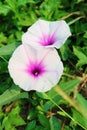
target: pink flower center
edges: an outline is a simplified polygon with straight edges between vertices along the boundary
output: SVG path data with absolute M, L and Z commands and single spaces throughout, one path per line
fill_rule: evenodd
M 49 36 L 44 35 L 41 39 L 40 43 L 44 46 L 53 45 L 56 39 L 55 39 L 54 35 L 47 35 Z
M 37 67 L 36 67 L 31 70 L 31 74 L 35 77 L 37 77 L 43 73 L 41 72 L 43 72 L 41 68 Z
M 39 76 L 43 76 L 41 75 L 44 74 L 46 71 L 44 66 L 41 61 L 41 63 L 34 63 L 32 62 L 28 67 L 27 71 L 29 75 L 33 76 L 35 78 Z

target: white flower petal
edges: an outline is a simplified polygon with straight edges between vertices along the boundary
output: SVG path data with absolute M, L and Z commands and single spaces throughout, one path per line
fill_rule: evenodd
M 32 51 L 30 46 L 27 47 L 27 45 L 20 45 L 14 52 L 11 58 L 10 58 L 8 66 L 9 72 L 14 81 L 15 84 L 20 86 L 21 88 L 25 90 L 29 90 L 30 87 L 32 87 L 33 83 L 33 78 L 29 76 L 26 72 L 27 65 L 28 65 L 30 60 L 30 63 L 33 59 L 34 60 L 36 54 L 34 49 L 32 49 Z M 28 80 L 29 82 L 29 83 L 27 82 Z M 29 85 L 30 83 L 30 86 Z
M 42 50 L 40 51 L 45 55 L 43 57 L 44 63 L 48 71 L 49 70 L 53 70 L 53 69 L 57 70 L 57 68 L 60 62 L 60 58 L 56 50 L 57 49 L 51 48 L 49 49 L 45 49 L 46 53 L 44 54 L 44 49 L 42 52 Z M 40 58 L 40 55 L 39 56 Z
M 42 60 L 44 61 L 44 64 L 46 67 L 47 72 L 41 77 L 43 80 L 39 79 L 38 78 L 37 86 L 38 87 L 36 87 L 38 91 L 42 91 L 44 92 L 50 90 L 53 86 L 57 84 L 61 77 L 63 72 L 63 63 L 62 63 L 58 54 L 56 50 L 57 49 L 53 49 L 54 48 L 50 49 L 43 49 L 39 51 L 37 58 Z M 42 87 L 39 86 L 41 85 Z
M 47 21 L 41 20 L 39 20 L 36 22 L 30 27 L 29 28 L 27 32 L 23 34 L 22 38 L 22 42 L 25 44 L 29 44 L 35 48 L 37 49 L 42 47 L 40 46 L 42 46 L 40 42 L 42 37 L 44 37 L 44 35 L 48 35 L 49 33 L 49 22 Z
M 36 90 L 40 92 L 47 92 L 48 91 L 57 84 L 61 77 L 63 72 L 63 66 L 62 61 L 60 65 L 61 67 L 57 69 L 61 69 L 58 71 L 52 71 L 51 73 L 51 71 L 45 74 L 43 75 L 45 76 L 40 77 L 37 82 L 36 85 Z
M 38 50 L 38 51 L 26 44 L 22 44 L 15 50 L 12 56 L 9 61 L 9 65 L 8 66 L 9 72 L 14 81 L 15 84 L 21 86 L 19 87 L 26 91 L 35 90 L 41 92 L 45 92 L 51 89 L 59 80 L 60 79 L 63 72 L 63 65 L 58 54 L 56 50 L 52 48 L 53 49 L 44 49 Z M 36 70 L 36 71 L 41 71 L 40 74 L 37 75 L 37 72 L 35 74 L 34 70 L 34 66 Z M 42 70 L 39 70 L 40 69 Z
M 28 27 L 28 32 L 29 32 L 36 36 L 41 36 L 45 34 L 48 34 L 49 32 L 49 27 L 48 29 L 49 25 L 49 22 L 44 20 L 40 20 L 40 18 L 38 21 L 33 24 L 29 29 Z
M 50 31 L 52 34 L 53 35 L 54 35 L 56 39 L 54 45 L 53 43 L 54 47 L 59 48 L 63 45 L 69 36 L 71 36 L 71 34 L 70 29 L 68 25 L 64 20 L 59 20 L 61 21 L 55 21 L 57 22 L 50 23 Z
M 53 47 L 60 48 L 65 42 L 69 36 L 71 36 L 70 28 L 69 27 L 67 23 L 63 20 L 50 22 L 51 21 L 39 20 L 31 26 L 26 33 L 23 34 L 22 38 L 22 42 L 25 44 L 29 44 L 35 48 L 38 49 L 40 49 L 44 47 L 48 47 L 46 48 L 50 47 L 52 48 Z
M 20 86 L 21 89 L 22 87 L 22 89 L 27 91 L 32 90 L 33 84 L 34 83 L 34 79 L 28 75 L 28 74 L 23 71 L 19 69 L 18 70 L 14 69 L 14 70 L 9 67 L 10 74 L 13 79 L 13 80 L 15 84 Z
M 40 41 L 40 37 L 38 37 L 29 32 L 27 32 L 23 34 L 22 39 L 23 44 L 29 44 L 29 45 L 34 47 L 36 49 L 41 49 L 42 48 L 42 44 L 41 46 L 39 39 Z

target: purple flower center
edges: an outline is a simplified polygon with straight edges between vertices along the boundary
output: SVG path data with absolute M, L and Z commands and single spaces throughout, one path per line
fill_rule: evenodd
M 42 76 L 43 73 L 46 72 L 44 65 L 41 63 L 43 62 L 39 63 L 31 63 L 28 67 L 27 71 L 29 75 L 33 76 L 35 78 L 39 76 Z
M 36 67 L 31 70 L 31 74 L 35 77 L 39 76 L 40 74 L 41 76 L 42 70 L 42 69 L 38 67 Z
M 55 41 L 55 39 L 54 35 L 47 35 L 49 36 L 44 35 L 42 39 L 41 37 L 41 42 L 40 43 L 44 46 L 53 45 Z

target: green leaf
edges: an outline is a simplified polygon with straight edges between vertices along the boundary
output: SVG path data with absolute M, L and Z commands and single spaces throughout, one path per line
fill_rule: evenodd
M 14 12 L 18 11 L 16 9 L 16 1 L 12 0 L 5 0 L 7 3 L 10 9 Z
M 8 118 L 9 121 L 12 126 L 20 126 L 26 124 L 25 122 L 19 114 L 20 110 L 19 106 L 15 107 L 17 108 L 11 109 L 13 110 L 9 113 Z
M 67 117 L 67 116 L 64 112 L 60 111 L 57 112 L 57 113 L 62 116 Z
M 69 126 L 65 126 L 64 129 L 65 130 L 71 130 Z
M 5 130 L 12 129 L 12 126 L 9 121 L 7 116 L 5 117 L 4 118 L 2 122 L 2 130 L 5 128 Z
M 35 1 L 33 0 L 18 0 L 17 2 L 17 6 L 23 6 L 27 4 L 28 3 L 36 4 L 35 3 Z
M 80 51 L 75 47 L 73 47 L 74 54 L 81 60 L 87 59 L 87 57 Z
M 2 73 L 7 72 L 7 62 L 2 61 L 1 63 L 0 61 L 0 74 L 4 74 Z M 7 60 L 5 58 L 2 60 Z M 1 83 L 0 85 L 1 87 Z M 1 80 L 1 79 L 0 78 L 0 80 Z M 6 83 L 6 85 L 7 85 L 7 84 Z
M 29 122 L 26 127 L 25 130 L 34 130 L 36 125 L 36 121 L 34 120 L 30 122 Z
M 39 114 L 38 117 L 40 124 L 44 127 L 48 128 L 49 130 L 49 121 L 45 115 Z
M 0 2 L 0 14 L 3 14 L 5 17 L 9 11 L 9 9 L 7 5 L 3 4 Z
M 43 107 L 44 111 L 46 112 L 50 109 L 51 109 L 56 105 L 51 101 L 50 100 L 46 102 L 45 103 Z M 52 98 L 50 97 L 55 103 L 60 104 L 60 100 L 62 99 L 61 96 L 60 96 L 57 94 L 54 95 L 56 96 Z
M 76 101 L 77 101 L 79 106 L 82 111 L 82 113 L 86 118 L 87 116 L 87 100 L 84 99 L 81 94 L 77 93 L 76 97 Z
M 87 38 L 87 31 L 86 31 L 83 37 L 86 38 Z
M 8 38 L 4 35 L 5 34 L 1 32 L 0 35 L 0 43 L 6 43 L 7 39 Z
M 50 127 L 51 129 L 49 130 L 61 130 L 61 122 L 59 122 L 59 121 L 56 117 L 52 116 L 51 117 L 49 121 L 50 123 Z
M 73 114 L 73 118 L 78 122 L 79 122 L 80 126 L 86 130 L 87 128 L 87 118 L 83 117 L 83 115 L 75 110 L 76 109 L 72 109 Z
M 26 124 L 24 120 L 23 120 L 21 116 L 17 115 L 12 114 L 14 115 L 9 115 L 9 122 L 10 122 L 12 126 L 18 126 L 25 125 Z
M 16 48 L 19 44 L 20 43 L 11 43 L 13 44 L 9 44 L 0 48 L 0 56 L 9 55 L 13 54 L 12 53 Z
M 2 126 L 4 128 L 6 129 L 4 130 L 16 130 L 16 128 L 15 127 L 27 124 L 25 122 L 19 114 L 20 110 L 19 106 L 16 107 L 12 109 L 12 111 L 7 115 L 9 116 L 7 116 L 3 119 Z
M 19 88 L 15 85 L 13 85 L 10 89 L 6 90 L 1 96 L 0 94 L 0 106 L 4 105 L 11 102 L 12 101 L 16 100 L 17 99 L 24 98 L 28 98 L 28 93 L 27 92 L 23 92 L 21 93 Z
M 45 99 L 49 99 L 48 95 L 47 94 L 43 92 L 44 93 L 40 92 L 36 92 L 36 93 L 40 98 Z
M 35 127 L 35 130 L 44 130 L 44 128 L 43 127 L 38 125 L 38 126 Z
M 35 119 L 37 116 L 37 110 L 34 109 L 36 108 L 31 108 L 28 114 L 27 119 L 30 120 Z
M 74 79 L 67 82 L 63 82 L 65 83 L 60 84 L 61 89 L 66 92 L 67 92 L 72 89 L 79 83 L 82 82 L 78 79 Z
M 0 120 L 4 117 L 4 113 L 0 108 Z
M 78 62 L 76 66 L 79 67 L 83 66 L 83 65 L 87 64 L 87 56 L 77 48 L 75 47 L 73 47 L 74 54 L 78 57 L 79 61 L 78 59 Z
M 72 54 L 68 46 L 68 44 L 64 44 L 60 49 L 61 55 L 63 60 L 66 61 L 71 55 Z

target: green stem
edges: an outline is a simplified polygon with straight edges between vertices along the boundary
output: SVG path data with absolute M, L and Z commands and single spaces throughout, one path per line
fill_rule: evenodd
M 9 62 L 3 57 L 1 55 L 0 58 L 2 59 L 7 63 Z
M 64 20 L 74 15 L 80 15 L 82 13 L 80 11 L 76 11 L 76 12 L 69 13 L 68 15 L 62 17 L 61 19 Z
M 63 73 L 63 75 L 73 79 L 77 79 L 82 80 L 82 78 L 78 76 L 74 76 L 66 73 Z
M 72 117 L 65 111 L 55 102 L 45 93 L 45 94 L 51 102 L 57 106 L 65 115 L 73 121 L 84 129 L 86 128 L 83 126 Z
M 80 108 L 79 107 L 76 102 L 72 101 L 72 99 L 64 92 L 63 92 L 59 86 L 55 86 L 57 87 L 54 87 L 54 90 L 64 99 L 72 106 L 78 111 L 81 112 Z
M 70 25 L 71 25 L 77 21 L 83 18 L 85 18 L 85 16 L 82 16 L 78 17 L 67 24 Z

